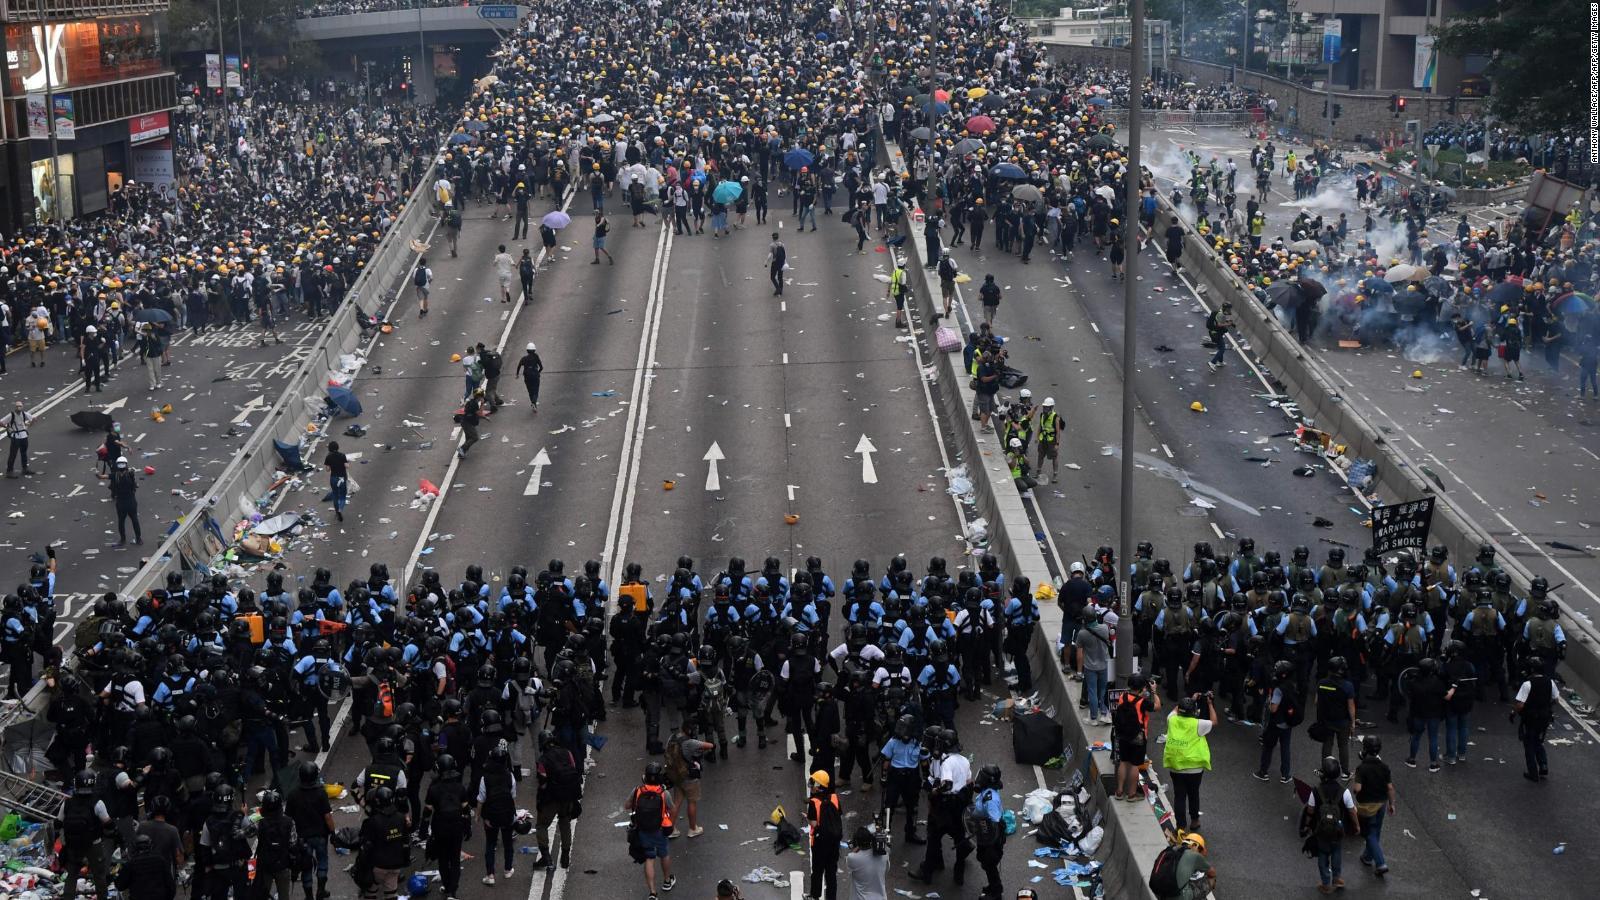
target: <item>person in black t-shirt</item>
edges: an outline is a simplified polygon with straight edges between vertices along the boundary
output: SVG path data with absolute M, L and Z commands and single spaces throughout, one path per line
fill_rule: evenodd
M 341 452 L 338 442 L 329 442 L 329 449 L 323 463 L 330 471 L 330 494 L 335 506 L 336 516 L 340 522 L 344 521 L 343 511 L 347 504 L 349 483 L 348 472 L 348 458 Z
M 299 838 L 309 849 L 315 864 L 301 872 L 301 883 L 307 900 L 328 900 L 330 895 L 327 888 L 329 861 L 328 840 L 334 829 L 330 803 L 316 764 L 309 761 L 302 763 L 298 788 L 288 793 L 285 799 L 285 810 L 294 823 Z M 316 878 L 316 892 L 313 896 L 312 878 L 314 873 Z

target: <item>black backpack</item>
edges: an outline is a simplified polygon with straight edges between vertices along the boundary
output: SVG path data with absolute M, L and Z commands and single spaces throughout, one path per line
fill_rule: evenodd
M 557 752 L 547 753 L 544 763 L 546 778 L 546 789 L 553 801 L 563 802 L 581 799 L 582 789 L 582 775 L 570 751 L 562 749 Z
M 658 832 L 663 828 L 665 811 L 662 790 L 646 790 L 641 788 L 636 790 L 635 805 L 631 820 L 633 827 L 643 832 Z
M 1178 897 L 1182 891 L 1178 879 L 1178 869 L 1184 850 L 1177 846 L 1168 846 L 1161 851 L 1154 864 L 1148 882 L 1148 888 L 1159 898 L 1167 898 Z
M 427 268 L 419 265 L 415 271 L 413 280 L 415 285 L 419 287 L 425 286 L 427 282 Z
M 1136 702 L 1118 702 L 1112 713 L 1112 727 L 1119 740 L 1137 744 L 1145 743 L 1146 737 L 1143 724 L 1139 717 Z
M 1344 837 L 1344 820 L 1342 802 L 1342 788 L 1323 786 L 1318 788 L 1316 793 L 1317 803 L 1314 813 L 1313 836 L 1324 845 L 1335 845 Z
M 1283 723 L 1291 727 L 1296 727 L 1304 721 L 1304 711 L 1297 697 L 1293 692 L 1295 688 L 1291 684 L 1282 689 L 1282 697 L 1279 707 L 1279 714 Z
M 100 840 L 103 834 L 103 827 L 95 810 L 99 797 L 91 796 L 73 796 L 64 803 L 63 818 L 63 844 L 68 847 L 85 848 Z

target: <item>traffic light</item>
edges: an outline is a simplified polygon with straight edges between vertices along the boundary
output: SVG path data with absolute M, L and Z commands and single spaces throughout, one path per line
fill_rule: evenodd
M 1453 115 L 1457 113 L 1458 104 L 1457 102 L 1458 98 L 1454 95 L 1449 98 L 1447 106 L 1448 112 Z
M 1405 97 L 1396 97 L 1396 118 L 1405 113 L 1407 100 Z
M 1324 99 L 1324 102 L 1322 114 L 1323 118 L 1327 118 L 1329 111 L 1329 104 L 1328 100 Z
M 1333 119 L 1338 120 L 1342 115 L 1342 104 L 1336 103 L 1333 106 Z
M 1398 113 L 1398 108 L 1399 96 L 1396 94 L 1391 94 L 1389 101 L 1389 107 L 1392 113 Z

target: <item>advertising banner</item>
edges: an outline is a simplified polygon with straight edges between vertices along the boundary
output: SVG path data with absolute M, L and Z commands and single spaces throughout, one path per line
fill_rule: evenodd
M 1337 64 L 1341 59 L 1342 21 L 1336 18 L 1331 18 L 1324 26 L 1322 62 L 1326 64 Z

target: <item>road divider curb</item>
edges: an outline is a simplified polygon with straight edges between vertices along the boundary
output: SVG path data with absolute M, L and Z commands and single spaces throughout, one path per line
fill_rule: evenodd
M 1055 603 L 1040 605 L 1029 656 L 1042 707 L 1054 707 L 1056 721 L 1064 727 L 1068 768 L 1086 771 L 1085 785 L 1095 807 L 1104 813 L 1104 836 L 1096 856 L 1103 862 L 1102 878 L 1108 895 L 1133 900 L 1155 900 L 1146 880 L 1158 854 L 1169 844 L 1147 805 L 1124 806 L 1112 802 L 1107 784 L 1115 770 L 1101 771 L 1100 763 L 1108 757 L 1091 755 L 1090 738 L 1053 645 L 1062 628 L 1063 613 Z M 972 481 L 978 511 L 989 522 L 989 552 L 996 556 L 1003 571 L 1024 575 L 1033 587 L 1054 582 L 997 436 L 980 434 L 970 415 L 975 396 L 962 365 L 962 351 L 944 352 L 933 348 L 932 370 L 940 409 Z M 904 248 L 917 318 L 926 325 L 943 308 L 937 284 L 930 282 L 921 234 L 909 231 Z M 898 149 L 884 140 L 877 135 L 898 174 L 906 173 L 905 159 Z M 959 328 L 961 313 L 950 324 Z

